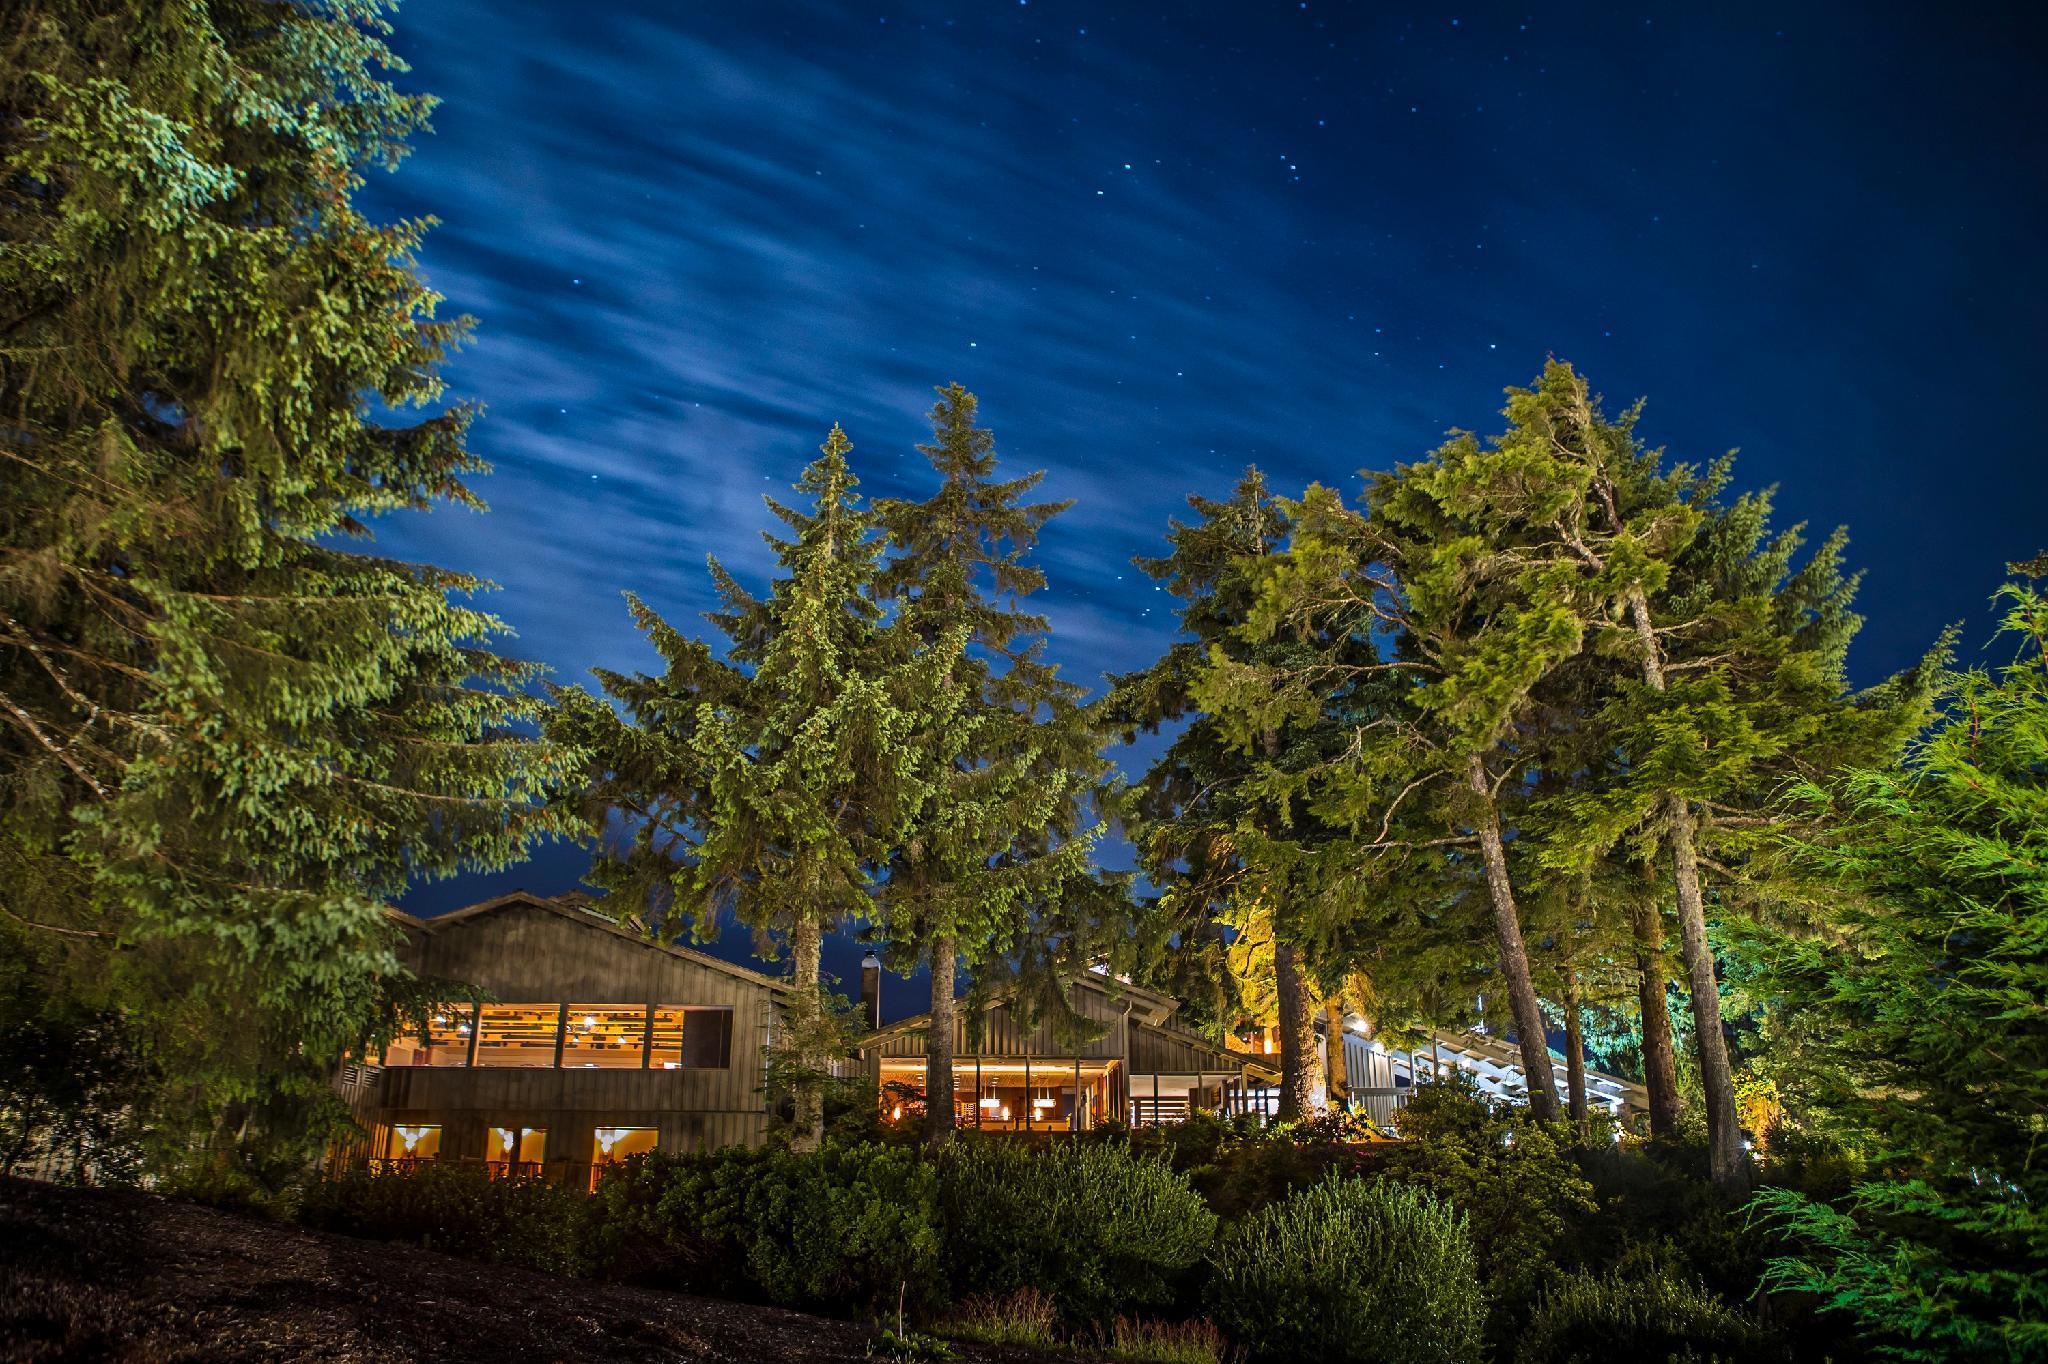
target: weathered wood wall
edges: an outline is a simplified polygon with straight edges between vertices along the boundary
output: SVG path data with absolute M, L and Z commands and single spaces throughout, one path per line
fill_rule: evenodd
M 758 1142 L 766 1133 L 763 1049 L 775 1025 L 777 992 L 766 981 L 690 953 L 635 939 L 594 918 L 588 922 L 546 906 L 518 902 L 408 932 L 408 963 L 419 974 L 476 986 L 498 1002 L 723 1007 L 733 1012 L 730 1066 L 720 1069 L 387 1067 L 360 1086 L 362 1096 L 351 1105 L 377 1142 L 393 1124 L 440 1123 L 443 1158 L 482 1159 L 490 1126 L 548 1128 L 548 1158 L 588 1161 L 597 1127 L 658 1128 L 662 1147 L 679 1150 Z

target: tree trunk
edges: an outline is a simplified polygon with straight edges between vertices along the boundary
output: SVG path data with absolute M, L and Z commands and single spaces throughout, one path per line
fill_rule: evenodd
M 954 1079 L 954 1048 L 956 1025 L 955 988 L 956 940 L 950 932 L 934 940 L 931 949 L 932 978 L 930 1019 L 927 1030 L 927 1065 L 925 1139 L 928 1146 L 939 1147 L 950 1141 L 955 1129 Z
M 794 1058 L 801 1072 L 794 1089 L 794 1117 L 791 1149 L 802 1152 L 816 1150 L 823 1140 L 823 1099 L 822 1076 L 828 1058 L 816 1054 L 824 1016 L 820 982 L 821 968 L 822 924 L 814 914 L 799 915 L 792 932 L 793 979 L 792 1022 L 801 1052 Z
M 1274 953 L 1281 1074 L 1277 1119 L 1283 1122 L 1299 1121 L 1313 1115 L 1318 1069 L 1308 983 L 1301 971 L 1297 952 L 1293 945 L 1276 937 Z
M 1691 992 L 1708 1130 L 1710 1175 L 1722 1187 L 1740 1188 L 1748 1184 L 1749 1166 L 1741 1146 L 1730 1060 L 1722 1027 L 1717 980 L 1707 933 L 1692 812 L 1685 798 L 1674 792 L 1666 795 L 1666 810 L 1683 955 Z M 1646 684 L 1659 693 L 1666 690 L 1661 651 L 1645 594 L 1638 587 L 1629 593 L 1628 604 L 1642 653 L 1642 671 Z
M 1327 1060 L 1327 1088 L 1329 1105 L 1334 1109 L 1348 1109 L 1348 1062 L 1345 1054 L 1346 1032 L 1341 998 L 1334 994 L 1325 1000 Z
M 1562 971 L 1567 1071 L 1567 1110 L 1571 1119 L 1583 1135 L 1588 1129 L 1589 1109 L 1587 1093 L 1581 1004 L 1576 976 L 1567 962 Z
M 1559 1116 L 1552 1068 L 1540 1009 L 1531 978 L 1529 964 L 1507 867 L 1502 836 L 1482 760 L 1474 754 L 1467 767 L 1468 786 L 1483 804 L 1477 819 L 1485 873 L 1494 916 L 1503 977 L 1507 985 L 1532 1115 L 1540 1121 L 1553 1121 Z
M 1653 893 L 1639 901 L 1633 911 L 1644 1081 L 1649 1107 L 1650 1132 L 1654 1137 L 1674 1133 L 1683 1108 L 1678 1086 L 1673 1035 L 1666 1001 L 1666 984 L 1660 962 L 1662 946 L 1661 915 Z
M 1749 1163 L 1742 1148 L 1730 1059 L 1722 1025 L 1717 979 L 1706 927 L 1702 887 L 1699 879 L 1692 812 L 1684 799 L 1673 794 L 1667 804 L 1681 934 L 1681 943 L 1690 989 L 1708 1130 L 1710 1174 L 1716 1184 L 1729 1188 L 1744 1188 L 1749 1180 Z

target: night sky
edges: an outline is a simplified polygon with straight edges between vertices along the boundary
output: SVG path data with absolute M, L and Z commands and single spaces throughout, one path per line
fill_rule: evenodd
M 1497 430 L 1501 388 L 1531 379 L 1548 354 L 1573 360 L 1614 405 L 1647 395 L 1646 438 L 1689 460 L 1741 447 L 1740 484 L 1779 484 L 1782 519 L 1851 527 L 1868 622 L 1851 662 L 1860 683 L 1911 662 L 1947 621 L 1981 623 L 2004 562 L 2048 548 L 2048 480 L 2039 431 L 2048 66 L 2040 11 L 1841 8 L 1444 10 L 1288 3 L 586 4 L 410 0 L 395 43 L 443 106 L 401 173 L 372 178 L 371 211 L 440 217 L 422 260 L 431 282 L 480 325 L 448 372 L 452 393 L 487 405 L 472 444 L 493 463 L 487 516 L 451 510 L 383 523 L 383 549 L 481 573 L 503 586 L 488 602 L 561 680 L 654 665 L 619 596 L 632 588 L 686 629 L 710 602 L 703 558 L 713 551 L 756 587 L 766 582 L 761 493 L 786 489 L 835 419 L 846 424 L 868 495 L 924 493 L 920 440 L 933 386 L 957 379 L 978 393 L 1008 470 L 1046 469 L 1046 493 L 1077 502 L 1043 539 L 1057 658 L 1081 680 L 1145 665 L 1170 638 L 1170 601 L 1133 570 L 1191 489 L 1220 494 L 1253 461 L 1289 490 L 1423 455 L 1453 426 Z M 407 906 L 430 912 L 516 885 L 551 893 L 574 885 L 585 855 L 561 846 L 510 872 L 420 888 Z

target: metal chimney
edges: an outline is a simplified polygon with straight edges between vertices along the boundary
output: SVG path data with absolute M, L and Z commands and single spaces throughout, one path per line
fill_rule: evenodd
M 875 953 L 869 952 L 862 960 L 860 970 L 860 1000 L 863 1012 L 871 1029 L 879 1029 L 881 1021 L 881 964 Z

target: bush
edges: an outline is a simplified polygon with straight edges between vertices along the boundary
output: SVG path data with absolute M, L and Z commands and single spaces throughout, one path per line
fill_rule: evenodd
M 1480 1358 L 1484 1315 L 1474 1254 L 1464 1216 L 1426 1192 L 1392 1183 L 1333 1177 L 1250 1216 L 1222 1240 L 1212 1258 L 1211 1300 L 1217 1322 L 1258 1360 L 1425 1361 L 1460 1364 Z
M 1540 1124 L 1523 1108 L 1493 1106 L 1462 1076 L 1419 1087 L 1401 1115 L 1401 1142 L 1387 1151 L 1381 1167 L 1390 1178 L 1434 1193 L 1467 1215 L 1482 1280 L 1495 1295 L 1514 1303 L 1531 1300 L 1549 1270 L 1554 1250 L 1574 1226 L 1595 1209 L 1592 1187 L 1573 1159 L 1573 1137 L 1568 1124 Z
M 1672 1278 L 1627 1279 L 1576 1274 L 1563 1278 L 1546 1291 L 1520 1335 L 1515 1364 L 1601 1364 L 1618 1359 L 1650 1364 L 1678 1360 L 1767 1361 L 1788 1358 L 1763 1326 L 1699 1286 Z
M 830 1145 L 807 1155 L 771 1147 L 754 1165 L 743 1203 L 745 1252 L 750 1275 L 768 1299 L 782 1304 L 896 1306 L 900 1297 L 914 1305 L 933 1299 L 940 1288 L 937 1171 L 912 1150 L 872 1144 Z
M 1143 1158 L 1115 1145 L 1063 1143 L 1038 1153 L 1002 1142 L 955 1141 L 940 1165 L 946 1263 L 957 1293 L 1003 1295 L 1032 1285 L 1050 1293 L 1068 1321 L 1105 1322 L 1117 1312 L 1170 1304 L 1213 1241 L 1216 1220 L 1184 1177 L 1157 1160 Z
M 592 1236 L 593 1260 L 611 1277 L 728 1296 L 756 1296 L 785 1305 L 895 1309 L 900 1295 L 912 1307 L 934 1300 L 942 1286 L 937 1223 L 937 1172 L 913 1150 L 885 1145 L 829 1143 L 817 1152 L 800 1154 L 781 1148 L 730 1148 L 711 1154 L 648 1153 L 600 1184 Z
M 351 1172 L 309 1184 L 301 1196 L 297 1218 L 308 1227 L 379 1239 L 407 1242 L 456 1255 L 559 1273 L 579 1273 L 586 1267 L 581 1247 L 587 1199 L 580 1191 L 534 1179 L 493 1179 L 480 1169 L 429 1164 L 409 1172 Z

